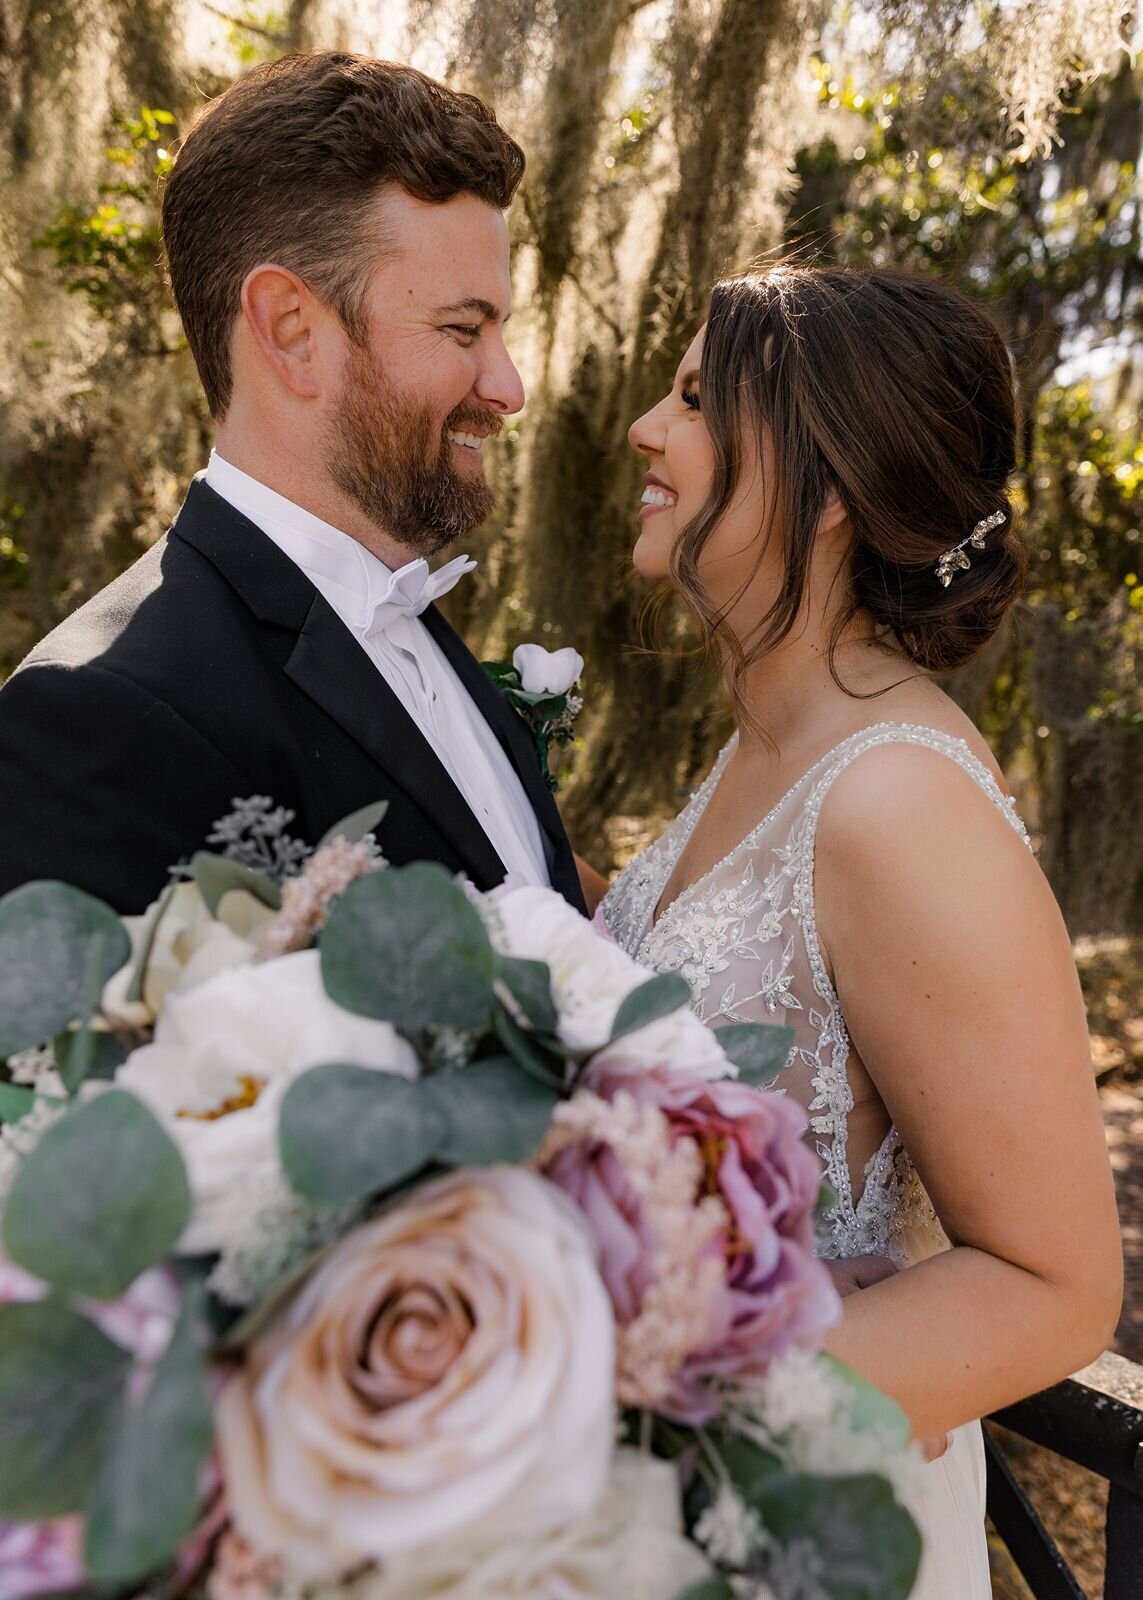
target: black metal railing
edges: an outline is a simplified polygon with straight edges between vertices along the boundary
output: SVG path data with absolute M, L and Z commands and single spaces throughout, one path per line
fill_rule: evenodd
M 1143 1600 L 1143 1367 L 1109 1353 L 1065 1382 L 994 1414 L 990 1421 L 1091 1471 L 1108 1482 L 1104 1600 Z M 988 1511 L 995 1528 L 1037 1600 L 1089 1600 L 1008 1464 L 999 1443 L 985 1427 L 988 1474 Z

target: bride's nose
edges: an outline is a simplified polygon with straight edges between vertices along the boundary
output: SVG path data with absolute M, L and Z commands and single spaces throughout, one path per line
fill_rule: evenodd
M 658 419 L 660 407 L 656 406 L 636 419 L 631 425 L 628 431 L 628 440 L 631 447 L 635 452 L 645 456 L 649 456 L 662 453 L 664 445 L 664 430 Z

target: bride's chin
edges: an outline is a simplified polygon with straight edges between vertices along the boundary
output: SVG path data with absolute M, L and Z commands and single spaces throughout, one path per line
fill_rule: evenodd
M 645 531 L 641 535 L 632 552 L 632 563 L 637 573 L 642 577 L 652 582 L 670 578 L 670 565 L 671 541 L 657 538 Z

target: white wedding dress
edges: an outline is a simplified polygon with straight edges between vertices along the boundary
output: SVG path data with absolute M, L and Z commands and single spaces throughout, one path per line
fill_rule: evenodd
M 845 1020 L 822 958 L 815 921 L 814 849 L 819 816 L 837 777 L 857 759 L 876 760 L 876 750 L 888 744 L 918 746 L 946 757 L 983 790 L 1027 842 L 1022 824 L 991 774 L 963 740 L 928 727 L 885 722 L 855 733 L 823 757 L 722 861 L 674 899 L 652 923 L 662 892 L 725 767 L 736 740 L 726 745 L 708 778 L 664 834 L 622 872 L 601 905 L 610 932 L 627 952 L 650 968 L 682 974 L 693 985 L 695 1011 L 705 1023 L 774 1022 L 794 1029 L 794 1046 L 775 1084 L 808 1109 L 813 1137 L 837 1199 L 820 1232 L 818 1254 L 832 1259 L 877 1254 L 906 1266 L 949 1246 L 940 1222 L 869 1079 L 851 1057 Z M 947 1453 L 921 1470 L 918 1496 L 910 1506 L 921 1528 L 925 1553 L 911 1600 L 991 1600 L 984 1526 L 984 1452 L 979 1422 L 956 1429 Z

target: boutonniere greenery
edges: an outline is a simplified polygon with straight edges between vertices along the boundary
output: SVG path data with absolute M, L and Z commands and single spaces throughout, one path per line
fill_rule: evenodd
M 544 781 L 552 792 L 558 791 L 558 782 L 551 774 L 549 763 L 550 745 L 565 746 L 574 738 L 574 723 L 583 707 L 580 680 L 584 664 L 582 656 L 571 647 L 550 651 L 537 644 L 522 644 L 514 651 L 511 662 L 483 662 L 484 668 L 511 706 L 520 714 L 532 733 Z

